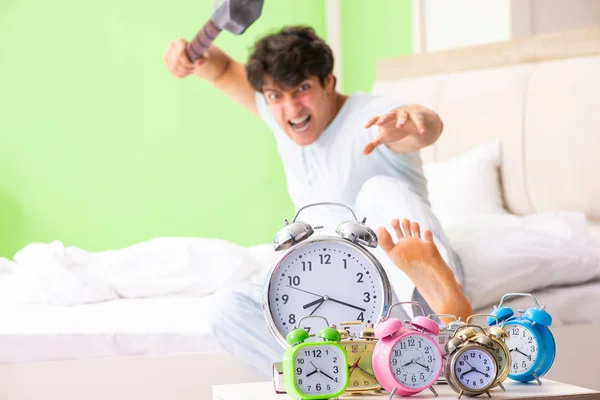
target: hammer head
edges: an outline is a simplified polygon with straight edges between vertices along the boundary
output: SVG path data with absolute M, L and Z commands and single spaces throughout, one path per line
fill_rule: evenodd
M 217 3 L 212 15 L 211 20 L 222 29 L 237 35 L 242 34 L 252 23 L 256 21 L 261 14 L 263 4 L 263 0 L 224 0 Z

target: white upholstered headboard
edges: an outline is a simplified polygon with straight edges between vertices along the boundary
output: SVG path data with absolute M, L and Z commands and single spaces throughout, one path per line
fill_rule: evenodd
M 439 113 L 445 126 L 442 136 L 436 144 L 424 150 L 422 154 L 424 161 L 446 159 L 493 139 L 501 139 L 503 156 L 501 172 L 506 208 L 517 214 L 562 210 L 583 211 L 591 222 L 600 223 L 600 26 L 480 46 L 382 60 L 378 63 L 377 78 L 372 91 L 430 107 Z

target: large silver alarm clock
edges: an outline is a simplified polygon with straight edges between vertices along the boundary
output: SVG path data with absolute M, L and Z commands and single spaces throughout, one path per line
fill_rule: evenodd
M 283 251 L 269 272 L 263 290 L 263 310 L 270 331 L 283 347 L 287 347 L 286 335 L 301 318 L 314 315 L 324 317 L 331 323 L 339 326 L 343 321 L 359 321 L 368 324 L 376 324 L 388 309 L 391 299 L 391 289 L 390 284 L 382 266 L 367 248 L 376 248 L 378 243 L 376 233 L 365 224 L 366 219 L 359 221 L 350 207 L 339 203 L 322 202 L 308 205 L 298 210 L 292 222 L 284 221 L 284 228 L 279 231 L 273 242 L 276 251 Z M 305 209 L 317 206 L 337 206 L 346 208 L 355 219 L 340 223 L 335 231 L 338 236 L 330 235 L 313 235 L 315 230 L 310 224 L 297 220 L 299 214 Z M 307 321 L 300 327 L 312 335 L 322 327 L 311 325 L 316 323 Z M 360 324 L 350 327 L 350 335 L 359 335 Z

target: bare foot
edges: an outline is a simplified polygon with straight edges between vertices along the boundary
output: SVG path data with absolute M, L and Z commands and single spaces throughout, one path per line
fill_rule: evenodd
M 471 307 L 460 286 L 454 277 L 454 273 L 441 256 L 433 240 L 433 233 L 429 230 L 425 230 L 422 234 L 418 223 L 404 218 L 401 225 L 399 219 L 393 219 L 391 224 L 397 238 L 395 243 L 387 229 L 381 227 L 376 229 L 380 247 L 384 250 L 395 265 L 409 277 L 434 312 L 440 314 L 451 314 L 465 318 L 472 313 Z
M 402 227 L 398 219 L 393 219 L 391 223 L 394 232 L 397 238 L 397 242 L 395 244 L 390 234 L 384 227 L 377 228 L 377 233 L 380 245 L 397 267 L 409 275 L 412 270 L 427 265 L 438 267 L 440 263 L 447 268 L 449 268 L 442 258 L 433 240 L 433 235 L 430 230 L 426 230 L 421 234 L 420 225 L 414 221 L 412 222 L 407 219 L 402 219 Z

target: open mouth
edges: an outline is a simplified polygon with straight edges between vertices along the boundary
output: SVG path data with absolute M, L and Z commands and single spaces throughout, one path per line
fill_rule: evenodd
M 290 120 L 288 120 L 288 123 L 294 131 L 294 132 L 299 133 L 306 131 L 308 129 L 311 119 L 311 115 L 309 114 L 305 116 L 304 117 Z

